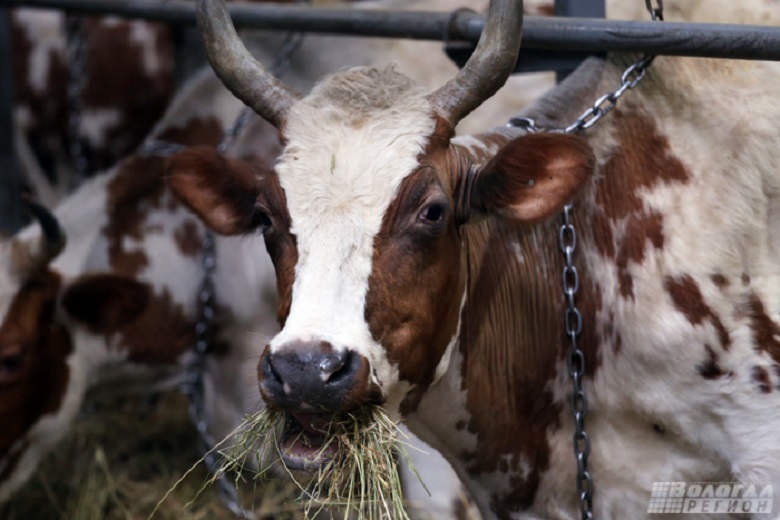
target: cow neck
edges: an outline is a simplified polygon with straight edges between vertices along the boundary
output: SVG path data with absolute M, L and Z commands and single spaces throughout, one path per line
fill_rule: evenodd
M 441 381 L 431 387 L 415 413 L 407 419 L 411 430 L 445 454 L 482 509 L 502 518 L 531 507 L 542 476 L 550 465 L 549 434 L 561 427 L 562 413 L 569 414 L 566 360 L 570 345 L 563 319 L 566 303 L 561 284 L 564 262 L 559 235 L 561 219 L 553 219 L 537 226 L 518 226 L 505 220 L 492 218 L 462 227 L 462 259 L 466 288 L 456 350 Z M 534 128 L 567 129 L 600 95 L 600 89 L 611 84 L 612 68 L 599 58 L 588 59 L 559 86 L 519 115 L 530 120 Z M 581 276 L 576 299 L 584 326 L 578 342 L 585 359 L 585 375 L 592 378 L 600 362 L 596 312 L 603 304 L 600 290 L 583 267 L 588 256 L 579 251 L 574 260 Z M 581 245 L 594 244 L 593 230 L 584 223 L 592 220 L 592 186 L 575 201 L 571 219 Z M 504 141 L 524 133 L 510 123 L 509 128 L 495 131 L 487 140 Z M 496 474 L 512 483 L 504 489 L 495 489 Z

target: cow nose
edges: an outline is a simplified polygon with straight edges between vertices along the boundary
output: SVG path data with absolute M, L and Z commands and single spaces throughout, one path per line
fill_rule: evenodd
M 355 386 L 358 373 L 361 367 L 361 356 L 351 350 L 335 351 L 318 346 L 315 348 L 297 349 L 275 353 L 266 352 L 261 359 L 259 370 L 261 391 L 268 400 L 275 405 L 285 409 L 339 412 L 343 407 L 347 394 Z

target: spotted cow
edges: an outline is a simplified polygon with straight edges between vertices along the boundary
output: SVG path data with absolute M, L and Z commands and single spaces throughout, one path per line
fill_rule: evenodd
M 103 171 L 134 151 L 165 111 L 174 90 L 174 40 L 171 29 L 165 24 L 111 17 L 84 17 L 83 21 L 84 57 L 82 83 L 79 135 L 90 172 Z M 59 11 L 20 8 L 11 11 L 12 76 L 14 80 L 14 108 L 15 146 L 25 180 L 36 199 L 53 206 L 70 190 L 76 177 L 69 145 L 69 118 L 72 108 L 67 100 L 68 76 L 77 69 L 67 60 L 66 15 Z
M 199 286 L 203 278 L 202 245 L 207 230 L 166 188 L 163 181 L 164 158 L 133 153 L 107 173 L 92 179 L 64 200 L 51 214 L 33 205 L 38 222 L 0 243 L 0 423 L 0 502 L 4 501 L 32 472 L 40 460 L 65 435 L 89 392 L 148 391 L 174 387 L 181 382 L 195 342 Z M 214 280 L 216 305 L 205 371 L 206 417 L 212 435 L 218 440 L 234 428 L 257 399 L 247 394 L 259 354 L 251 354 L 250 333 L 268 335 L 277 330 L 275 284 L 271 262 L 257 262 L 257 256 L 266 256 L 261 235 L 242 239 L 218 238 L 216 244 Z M 199 75 L 179 94 L 151 137 L 182 145 L 215 146 L 241 106 L 208 69 Z M 264 167 L 259 161 L 253 161 L 247 176 Z M 261 155 L 274 158 L 279 146 L 274 145 Z M 261 152 L 255 139 L 254 152 Z
M 658 57 L 639 86 L 625 95 L 609 115 L 578 136 L 502 127 L 476 135 L 455 137 L 453 126 L 501 85 L 516 57 L 520 21 L 518 1 L 494 1 L 478 51 L 455 78 L 431 94 L 394 69 L 355 68 L 328 75 L 305 96 L 273 78 L 244 51 L 219 0 L 200 1 L 200 24 L 212 64 L 228 86 L 280 131 L 286 145 L 271 174 L 250 180 L 238 166 L 221 166 L 219 155 L 184 152 L 168 161 L 169 185 L 213 228 L 228 235 L 262 231 L 275 266 L 280 294 L 281 332 L 267 344 L 258 366 L 259 389 L 267 405 L 289 415 L 290 432 L 309 431 L 314 413 L 318 424 L 368 404 L 379 404 L 447 457 L 487 518 L 579 519 L 565 328 L 566 301 L 562 290 L 561 211 L 568 202 L 578 242 L 573 259 L 580 279 L 576 300 L 583 321 L 578 343 L 584 354 L 594 511 L 597 518 L 645 519 L 654 482 L 749 482 L 780 489 L 780 264 L 780 237 L 774 222 L 780 211 L 780 102 L 775 91 L 780 71 L 778 64 Z M 616 89 L 632 55 L 591 59 L 524 113 L 544 128 L 560 128 L 571 122 L 604 92 Z M 327 457 L 305 458 L 287 441 L 283 463 L 300 471 L 316 471 Z M 705 511 L 699 518 L 765 518 L 769 506 L 750 515 Z

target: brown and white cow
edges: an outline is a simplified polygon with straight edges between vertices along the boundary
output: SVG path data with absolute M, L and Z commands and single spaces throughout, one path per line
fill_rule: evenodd
M 775 90 L 780 73 L 778 64 L 658 57 L 638 88 L 626 94 L 611 114 L 578 137 L 501 128 L 475 136 L 453 137 L 456 122 L 500 86 L 515 58 L 519 18 L 514 0 L 490 6 L 502 23 L 491 18 L 476 56 L 455 79 L 431 95 L 392 69 L 355 68 L 325 77 L 305 98 L 274 79 L 244 53 L 218 0 L 203 0 L 200 21 L 212 63 L 228 86 L 281 131 L 286 146 L 273 174 L 254 179 L 214 155 L 186 153 L 169 160 L 170 184 L 216 230 L 234 235 L 261 229 L 278 276 L 282 330 L 267 346 L 258 368 L 260 390 L 268 405 L 307 421 L 313 413 L 336 414 L 377 402 L 448 457 L 488 518 L 579 519 L 576 491 L 562 284 L 558 213 L 573 201 L 583 329 L 579 342 L 585 353 L 595 515 L 612 519 L 645 518 L 654 481 L 740 481 L 780 487 L 780 236 L 774 223 L 780 213 L 780 101 Z M 567 125 L 604 92 L 615 89 L 632 56 L 590 60 L 525 113 L 547 128 Z M 323 460 L 304 460 L 290 442 L 284 462 L 291 468 L 315 469 Z M 713 512 L 699 518 L 740 517 Z
M 162 116 L 174 92 L 174 57 L 173 38 L 170 28 L 166 24 L 112 17 L 84 17 L 83 22 L 84 53 L 79 134 L 91 173 L 103 171 L 134 151 Z M 13 56 L 15 146 L 25 179 L 36 198 L 48 205 L 54 205 L 71 189 L 75 174 L 69 146 L 69 107 L 67 99 L 68 77 L 72 65 L 67 62 L 65 25 L 66 15 L 58 11 L 22 8 L 11 11 L 11 41 Z
M 53 217 L 38 207 L 35 212 L 42 225 L 33 224 L 0 245 L 0 424 L 0 503 L 4 500 L 32 473 L 40 460 L 65 435 L 89 392 L 153 391 L 180 383 L 195 342 L 199 287 L 203 277 L 202 244 L 206 229 L 166 188 L 163 179 L 165 158 L 138 154 L 128 156 L 107 173 L 92 179 L 58 205 Z M 214 334 L 205 367 L 206 419 L 212 435 L 218 440 L 233 429 L 258 400 L 249 393 L 259 352 L 252 354 L 252 336 L 269 335 L 278 329 L 275 318 L 275 281 L 270 261 L 256 261 L 266 255 L 261 236 L 216 239 Z M 208 69 L 195 78 L 177 97 L 151 137 L 187 146 L 215 146 L 242 106 Z M 254 139 L 255 152 L 273 158 L 278 150 L 277 143 L 264 152 Z M 62 236 L 68 241 L 62 250 Z

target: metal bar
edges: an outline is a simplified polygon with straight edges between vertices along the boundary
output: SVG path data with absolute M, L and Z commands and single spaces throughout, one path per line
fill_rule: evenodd
M 524 48 L 581 51 L 632 52 L 686 56 L 780 61 L 780 29 L 776 27 L 726 24 L 697 24 L 673 22 L 635 22 L 579 18 L 527 17 L 522 41 Z M 229 8 L 237 27 L 274 30 L 288 30 L 362 36 L 391 37 L 430 40 L 462 40 L 476 42 L 484 25 L 484 15 L 465 12 L 452 16 L 448 13 L 400 12 L 377 10 L 343 10 L 294 5 L 231 4 Z M 175 0 L 160 2 L 149 0 L 2 0 L 7 5 L 61 9 L 87 14 L 111 14 L 177 23 L 194 23 L 194 3 Z M 447 38 L 444 30 L 451 27 Z
M 18 230 L 23 223 L 21 192 L 21 183 L 16 160 L 14 155 L 12 109 L 13 93 L 13 73 L 11 47 L 10 12 L 5 8 L 0 8 L 0 72 L 0 105 L 0 232 L 12 233 Z
M 606 18 L 606 4 L 605 0 L 555 0 L 555 16 L 572 17 L 599 18 Z
M 606 18 L 606 0 L 555 0 L 554 5 L 554 13 L 556 17 Z M 572 59 L 573 54 L 569 52 L 567 60 L 556 56 L 551 57 L 550 64 L 546 69 L 555 71 L 557 81 L 560 82 L 572 72 L 576 69 L 584 58 L 579 52 L 581 59 Z M 544 63 L 538 65 L 543 67 Z

